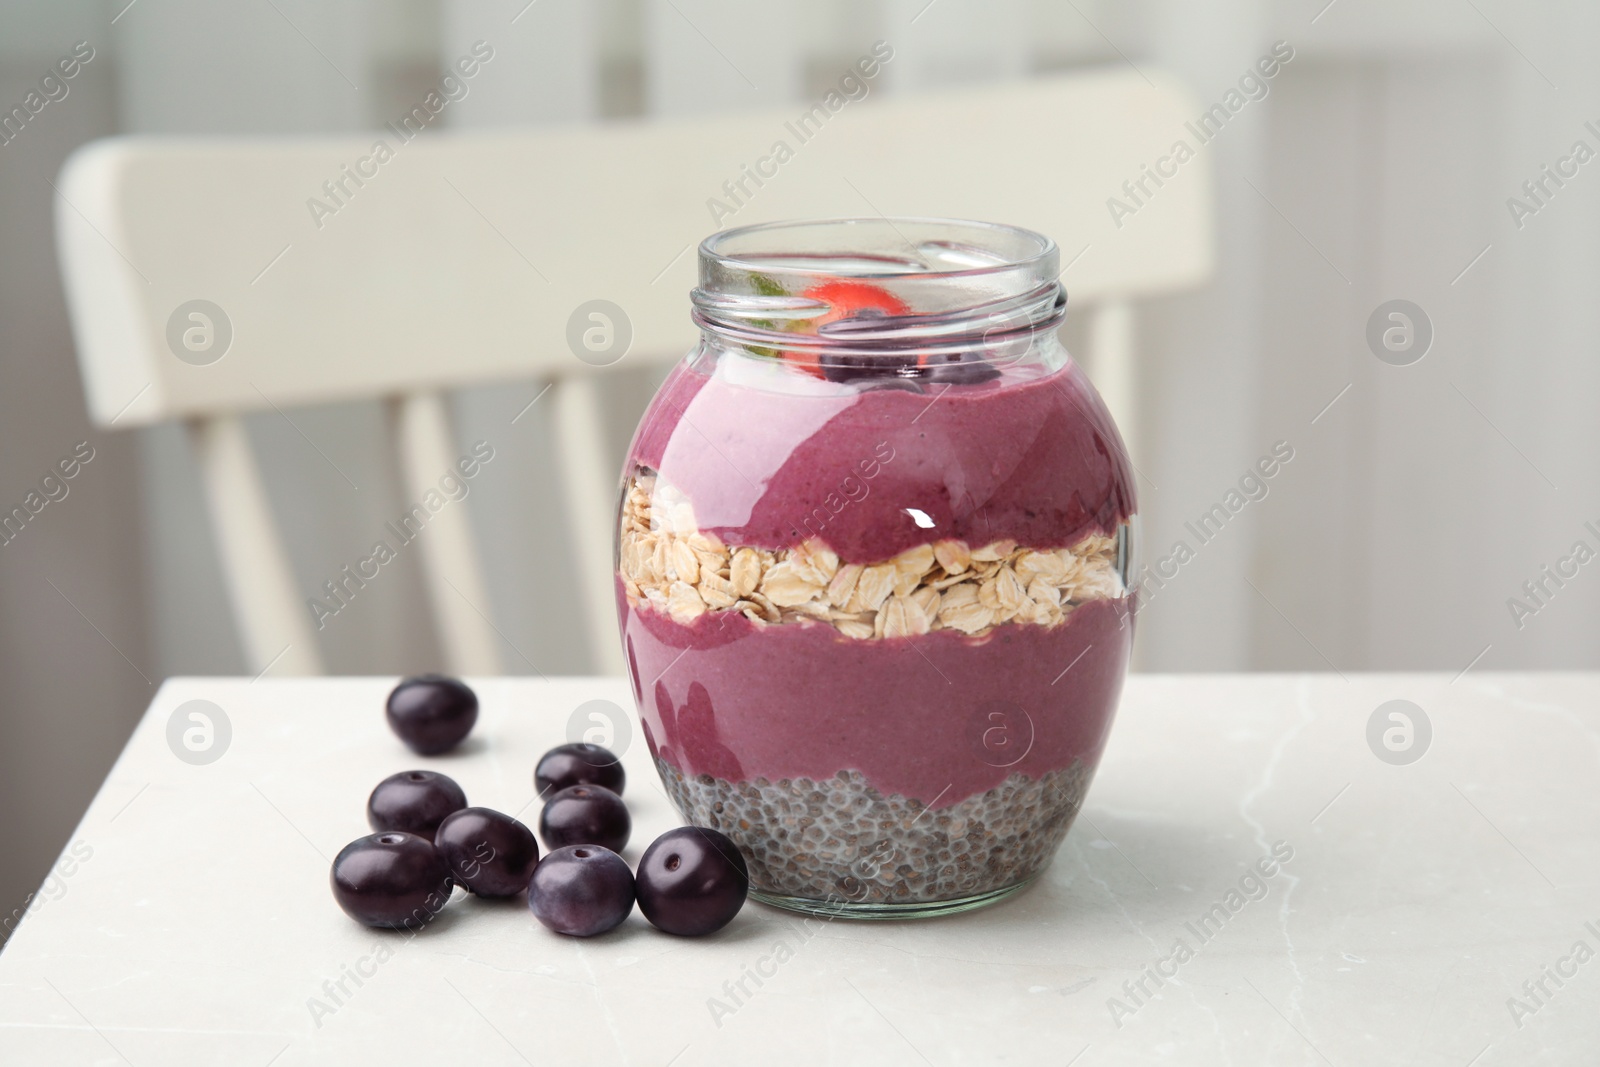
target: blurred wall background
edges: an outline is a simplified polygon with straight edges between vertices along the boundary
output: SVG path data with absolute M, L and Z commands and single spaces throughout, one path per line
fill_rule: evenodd
M 1315 670 L 1593 668 L 1600 662 L 1600 580 L 1582 571 L 1537 604 L 1521 591 L 1598 521 L 1595 345 L 1600 163 L 1588 164 L 1532 202 L 1521 187 L 1583 141 L 1600 151 L 1600 94 L 1590 53 L 1600 37 L 1600 10 L 1571 2 L 1315 0 L 1073 0 L 535 0 L 116 0 L 76 3 L 17 0 L 0 8 L 0 109 L 8 111 L 80 40 L 95 51 L 69 88 L 0 148 L 0 500 L 9 508 L 80 441 L 96 451 L 69 491 L 0 552 L 0 811 L 0 911 L 9 914 L 40 881 L 162 677 L 242 671 L 192 458 L 178 429 L 105 434 L 88 429 L 54 258 L 51 181 L 74 146 L 111 133 L 280 134 L 361 130 L 405 110 L 474 39 L 493 38 L 498 59 L 444 117 L 457 127 L 588 121 L 769 106 L 816 96 L 879 37 L 897 50 L 874 93 L 903 93 L 1116 63 L 1174 71 L 1209 105 L 1279 39 L 1296 58 L 1214 143 L 1219 199 L 1219 274 L 1205 290 L 1140 308 L 1140 465 L 1146 559 L 1159 558 L 1279 440 L 1294 447 L 1293 462 L 1151 599 L 1142 617 L 1138 663 L 1145 670 Z M 250 423 L 296 567 L 310 589 L 343 547 L 401 507 L 377 405 L 338 405 Z M 533 408 L 469 501 L 492 579 L 496 624 L 547 673 L 587 670 L 581 635 L 546 608 L 576 592 L 543 562 L 564 552 L 545 410 Z M 325 631 L 324 657 L 336 672 L 407 673 L 438 664 L 414 557 L 354 606 L 351 622 Z M 1436 333 L 1429 356 L 1408 368 L 1379 363 L 1364 341 L 1368 315 L 1394 297 L 1419 303 Z M 454 397 L 459 436 L 516 413 L 527 390 L 494 387 Z M 655 381 L 642 372 L 608 386 L 616 461 Z M 350 495 L 315 448 L 371 490 Z M 1539 609 L 1516 624 L 1506 602 L 1514 596 Z M 1539 207 L 1514 220 L 1508 197 Z

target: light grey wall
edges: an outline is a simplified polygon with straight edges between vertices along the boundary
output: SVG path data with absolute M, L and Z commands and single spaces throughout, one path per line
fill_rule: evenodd
M 67 97 L 47 104 L 14 140 L 0 146 L 0 507 L 9 512 L 81 441 L 92 445 L 95 457 L 69 482 L 67 496 L 46 506 L 13 540 L 0 546 L 0 809 L 8 814 L 0 823 L 0 940 L 7 936 L 15 911 L 40 883 L 161 679 L 152 654 L 143 553 L 147 532 L 140 505 L 140 457 L 136 439 L 89 430 L 71 345 L 54 253 L 51 185 L 62 161 L 75 144 L 116 130 L 114 57 L 104 19 L 89 5 L 28 5 L 0 14 L 0 99 L 8 112 L 79 39 L 91 42 L 96 55 L 69 85 Z

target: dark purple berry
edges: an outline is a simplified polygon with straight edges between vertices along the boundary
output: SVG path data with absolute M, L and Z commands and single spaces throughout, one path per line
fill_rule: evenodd
M 478 714 L 478 701 L 473 691 L 459 680 L 434 674 L 404 679 L 389 695 L 386 707 L 388 720 L 393 730 L 413 751 L 423 755 L 435 755 L 452 749 L 470 733 Z
M 448 815 L 467 807 L 467 800 L 461 787 L 451 778 L 433 771 L 411 770 L 393 775 L 379 783 L 370 795 L 367 810 L 369 825 L 376 831 L 400 831 L 419 835 L 431 841 L 440 825 Z
M 631 818 L 625 804 L 615 793 L 601 786 L 583 784 L 566 787 L 550 797 L 541 814 L 539 830 L 548 848 L 557 849 L 573 845 L 595 845 L 618 852 L 626 845 L 631 832 Z
M 894 390 L 911 392 L 920 394 L 926 391 L 919 382 L 908 377 L 887 377 L 879 379 L 869 379 L 863 384 L 863 388 L 873 390 Z
M 560 848 L 549 853 L 534 869 L 528 894 L 530 908 L 541 923 L 553 931 L 574 936 L 587 937 L 607 932 L 622 923 L 631 911 L 635 900 L 635 888 L 633 876 L 626 863 L 613 851 L 592 844 Z
M 435 839 L 435 846 L 455 881 L 480 897 L 491 898 L 512 896 L 524 890 L 539 859 L 538 844 L 531 830 L 510 816 L 483 807 L 467 807 L 451 814 L 440 824 Z
M 640 909 L 651 924 L 668 933 L 684 936 L 702 936 L 720 929 L 729 923 L 745 903 L 749 886 L 748 867 L 738 848 L 727 836 L 713 829 L 691 826 L 671 830 L 654 840 L 640 860 L 637 875 L 637 896 Z
M 890 380 L 916 378 L 920 373 L 915 352 L 835 352 L 823 351 L 817 361 L 826 379 L 835 383 L 865 379 L 885 379 Z
M 929 356 L 924 366 L 928 379 L 934 383 L 953 384 L 978 384 L 1000 377 L 1001 371 L 980 355 L 973 352 L 941 352 Z
M 417 930 L 428 923 L 450 900 L 452 878 L 430 840 L 413 834 L 390 831 L 357 839 L 340 851 L 331 868 L 331 884 L 336 899 L 347 915 L 368 926 Z
M 589 743 L 571 743 L 552 749 L 541 758 L 536 766 L 534 779 L 538 795 L 545 798 L 571 785 L 584 784 L 599 785 L 621 796 L 624 791 L 626 775 L 618 757 L 607 748 Z

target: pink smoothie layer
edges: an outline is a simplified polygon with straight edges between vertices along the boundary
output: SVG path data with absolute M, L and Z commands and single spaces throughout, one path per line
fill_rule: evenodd
M 1120 692 L 1133 633 L 1123 601 L 1099 600 L 1080 605 L 1057 627 L 1007 623 L 976 639 L 948 629 L 913 637 L 863 640 L 844 637 L 829 625 L 805 622 L 761 626 L 734 612 L 705 614 L 688 627 L 649 607 L 635 608 L 622 599 L 624 642 L 650 751 L 687 775 L 707 774 L 736 783 L 758 777 L 828 779 L 844 768 L 858 770 L 884 795 L 899 793 L 940 809 L 992 788 L 1016 772 L 1035 778 L 1081 759 L 1091 769 L 1098 763 Z
M 1135 509 L 1132 476 L 1120 439 L 1098 396 L 1076 365 L 1011 368 L 993 382 L 914 391 L 896 388 L 857 389 L 808 379 L 765 388 L 762 373 L 800 373 L 777 366 L 732 364 L 710 377 L 692 360 L 678 367 L 663 385 L 635 437 L 628 468 L 650 467 L 691 503 L 698 527 L 731 544 L 780 550 L 817 536 L 847 562 L 876 563 L 915 546 L 953 537 L 977 546 L 1004 539 L 1035 548 L 1070 547 L 1092 532 L 1113 534 Z M 1082 761 L 1096 765 L 1115 709 L 1132 637 L 1127 601 L 1094 601 L 1078 606 L 1056 627 L 1007 622 L 976 638 L 949 629 L 911 637 L 855 639 L 819 622 L 756 624 L 734 611 L 709 612 L 686 626 L 657 610 L 628 605 L 619 580 L 619 605 L 630 668 L 651 752 L 687 775 L 707 774 L 729 781 L 830 778 L 842 770 L 859 770 L 877 790 L 945 808 L 1019 773 L 1033 777 Z
M 1037 368 L 1010 370 L 992 383 L 948 387 L 934 384 L 921 393 L 892 388 L 858 390 L 816 384 L 818 396 L 765 390 L 706 375 L 690 363 L 680 364 L 663 385 L 635 437 L 630 463 L 652 468 L 692 502 L 699 526 L 729 543 L 778 550 L 818 536 L 846 562 L 875 563 L 922 543 L 952 537 L 976 546 L 1007 538 L 1038 549 L 1070 546 L 1091 532 L 1111 533 L 1135 510 L 1133 480 L 1120 439 L 1098 396 L 1076 365 L 1045 374 Z

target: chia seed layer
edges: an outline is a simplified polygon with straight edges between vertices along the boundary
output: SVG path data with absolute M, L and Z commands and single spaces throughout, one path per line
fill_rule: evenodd
M 1093 771 L 1080 761 L 1036 779 L 1014 773 L 993 788 L 937 810 L 898 793 L 885 796 L 856 771 L 848 769 L 821 781 L 805 778 L 733 782 L 702 773 L 689 779 L 659 757 L 655 762 L 671 799 L 688 822 L 721 830 L 739 845 L 749 864 L 752 887 L 765 893 L 813 899 L 844 898 L 857 903 L 923 903 L 964 898 L 1025 882 L 1047 867 L 1080 807 Z

